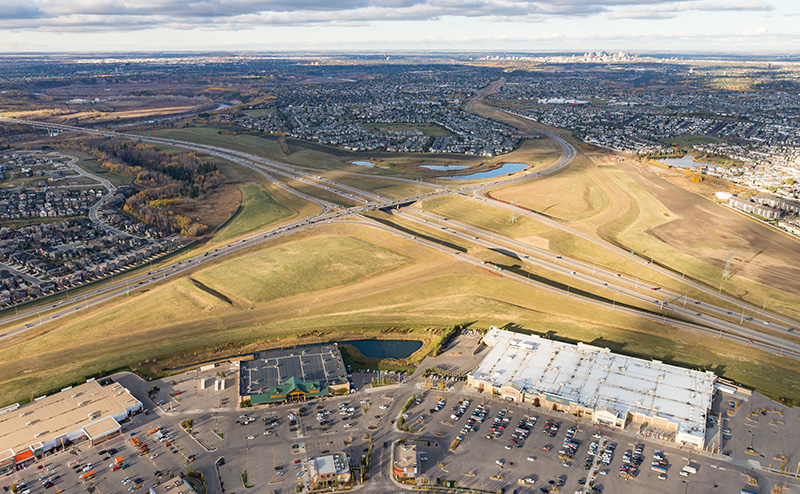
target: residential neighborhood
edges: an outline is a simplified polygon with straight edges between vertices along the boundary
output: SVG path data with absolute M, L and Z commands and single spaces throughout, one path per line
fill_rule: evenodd
M 75 166 L 76 158 L 54 153 L 19 152 L 0 155 L 0 166 L 4 181 L 0 190 L 0 221 L 7 226 L 0 226 L 0 305 L 8 306 L 109 276 L 143 263 L 172 250 L 175 238 L 167 238 L 167 232 L 140 223 L 119 212 L 127 194 L 134 190 L 129 186 L 114 188 L 109 200 L 100 202 L 110 189 Z M 90 219 L 92 207 L 99 211 L 96 220 Z
M 462 107 L 473 88 L 488 84 L 491 80 L 473 72 L 454 72 L 435 74 L 405 73 L 393 74 L 379 81 L 348 81 L 342 84 L 291 86 L 274 87 L 275 100 L 251 108 L 251 112 L 235 113 L 230 116 L 230 122 L 245 128 L 286 135 L 338 147 L 350 151 L 370 151 L 446 153 L 487 156 L 494 156 L 512 151 L 519 143 L 519 132 L 503 124 L 466 112 Z M 435 132 L 427 132 L 414 128 L 415 123 L 438 127 Z

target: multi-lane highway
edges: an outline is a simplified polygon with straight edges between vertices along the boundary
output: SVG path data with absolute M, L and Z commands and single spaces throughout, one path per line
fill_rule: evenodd
M 538 268 L 545 269 L 558 275 L 560 280 L 573 280 L 578 287 L 594 287 L 594 293 L 606 299 L 605 306 L 610 299 L 613 304 L 635 301 L 644 306 L 652 305 L 651 313 L 662 313 L 649 319 L 665 322 L 668 316 L 708 327 L 706 332 L 723 331 L 738 336 L 739 341 L 765 342 L 769 346 L 780 349 L 778 353 L 800 355 L 800 343 L 759 331 L 751 326 L 768 325 L 772 330 L 792 332 L 792 328 L 783 327 L 745 314 L 741 314 L 676 293 L 656 285 L 648 284 L 643 280 L 623 275 L 592 264 L 562 256 L 503 235 L 414 208 L 407 208 L 394 213 L 408 220 L 418 222 L 423 228 L 432 226 L 458 239 L 463 243 L 474 244 L 496 251 L 510 258 L 509 264 L 519 264 L 524 271 Z M 469 257 L 461 254 L 460 258 Z M 753 324 L 744 325 L 746 321 Z
M 252 170 L 288 192 L 320 206 L 320 211 L 311 217 L 253 235 L 213 251 L 199 254 L 191 258 L 99 288 L 87 296 L 83 295 L 68 302 L 42 307 L 0 319 L 0 325 L 34 317 L 35 321 L 9 331 L 0 336 L 6 338 L 53 318 L 58 318 L 97 303 L 101 303 L 165 278 L 182 274 L 203 264 L 317 223 L 343 219 L 348 215 L 375 209 L 411 204 L 425 198 L 448 194 L 460 194 L 488 202 L 483 193 L 489 187 L 533 178 L 557 171 L 571 162 L 577 152 L 568 142 L 554 134 L 543 132 L 562 147 L 562 157 L 548 168 L 534 172 L 529 171 L 488 182 L 443 188 L 426 182 L 422 185 L 438 189 L 433 192 L 390 201 L 370 192 L 340 183 L 322 176 L 323 171 L 290 165 L 241 152 L 196 143 L 60 125 L 15 120 L 14 122 L 48 128 L 130 138 L 152 143 L 165 144 L 216 156 Z M 800 358 L 800 346 L 793 337 L 782 338 L 773 334 L 764 334 L 744 324 L 744 312 L 739 325 L 731 321 L 732 311 L 705 302 L 700 306 L 693 300 L 690 307 L 684 297 L 683 306 L 674 302 L 680 295 L 662 290 L 653 297 L 643 297 L 638 280 L 592 266 L 591 273 L 585 263 L 559 256 L 512 239 L 485 232 L 476 227 L 460 223 L 457 230 L 445 227 L 445 231 L 471 244 L 497 249 L 517 249 L 526 261 L 531 261 L 530 254 L 542 266 L 561 275 L 570 275 L 585 284 L 615 292 L 612 303 L 594 298 L 571 294 L 587 303 L 606 306 L 652 320 L 748 343 L 763 349 Z M 478 266 L 484 261 L 449 249 L 438 244 L 414 237 L 364 217 L 374 226 L 428 246 Z M 357 206 L 346 208 L 299 191 L 287 184 L 298 181 L 344 198 Z M 645 301 L 653 299 L 655 313 L 617 305 L 616 295 Z M 562 290 L 506 270 L 501 276 L 563 294 Z M 761 323 L 770 324 L 766 317 L 787 324 L 770 328 L 789 330 L 796 324 L 787 318 L 766 312 L 749 309 L 765 316 Z M 542 216 L 517 208 L 523 214 L 531 215 L 554 226 L 565 227 Z M 721 296 L 701 285 L 697 287 L 688 280 L 679 280 L 714 296 Z M 368 177 L 419 183 L 413 180 L 371 175 Z M 613 249 L 600 240 L 589 237 L 591 241 Z M 570 233 L 583 237 L 589 236 L 570 229 Z M 672 273 L 652 265 L 646 265 L 651 269 Z M 414 211 L 414 216 L 429 214 L 421 211 Z M 733 303 L 746 307 L 742 302 L 734 299 Z M 516 207 L 498 202 L 502 207 Z M 62 305 L 76 304 L 71 308 Z

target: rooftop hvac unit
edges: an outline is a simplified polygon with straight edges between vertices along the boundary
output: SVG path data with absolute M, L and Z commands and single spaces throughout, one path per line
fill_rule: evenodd
M 71 398 L 75 398 L 79 395 L 77 393 L 73 393 L 71 396 Z
M 41 437 L 44 434 L 41 432 L 39 432 L 35 434 L 34 437 L 37 438 Z
M 83 405 L 84 405 L 85 402 L 81 401 L 80 400 L 77 404 L 78 407 L 79 405 L 79 407 Z
M 29 426 L 33 424 L 33 422 L 31 421 L 27 421 L 26 424 L 26 426 Z

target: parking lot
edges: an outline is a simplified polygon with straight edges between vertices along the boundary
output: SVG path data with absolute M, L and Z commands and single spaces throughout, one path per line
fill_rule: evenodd
M 399 438 L 416 442 L 421 474 L 429 483 L 455 481 L 458 486 L 511 493 L 570 492 L 591 487 L 597 492 L 617 493 L 660 492 L 700 494 L 738 492 L 743 488 L 766 494 L 779 482 L 798 489 L 800 482 L 762 471 L 757 464 L 794 471 L 800 458 L 798 411 L 780 405 L 758 394 L 716 395 L 707 436 L 717 455 L 677 448 L 674 444 L 637 436 L 635 426 L 623 431 L 600 428 L 568 414 L 504 401 L 466 387 L 463 381 L 448 379 L 441 388 L 422 377 L 420 370 L 400 385 L 373 387 L 369 384 L 376 373 L 360 372 L 352 374 L 357 393 L 300 403 L 238 409 L 235 379 L 224 389 L 201 388 L 202 379 L 225 379 L 221 374 L 235 375 L 228 364 L 208 370 L 194 371 L 148 383 L 129 373 L 113 376 L 149 408 L 123 424 L 123 435 L 93 448 L 84 442 L 8 476 L 6 484 L 24 481 L 29 492 L 102 493 L 146 492 L 147 487 L 193 468 L 204 474 L 208 494 L 243 492 L 246 486 L 254 492 L 289 494 L 309 484 L 307 459 L 340 451 L 347 453 L 357 478 L 361 461 L 374 440 L 369 482 L 362 489 L 365 493 L 397 491 L 391 482 L 391 442 Z M 420 367 L 460 371 L 459 364 L 477 359 L 482 352 L 473 338 L 455 341 L 441 356 L 423 362 Z M 413 434 L 395 428 L 403 405 L 413 392 L 418 398 L 403 415 Z M 191 418 L 191 432 L 179 425 Z M 81 480 L 81 476 L 93 471 L 93 479 Z M 751 474 L 759 485 L 748 484 Z M 54 488 L 44 488 L 49 479 Z
M 158 481 L 165 481 L 186 471 L 188 458 L 199 453 L 186 433 L 174 427 L 160 426 L 161 420 L 151 420 L 152 416 L 139 415 L 133 418 L 130 432 L 106 442 L 102 446 L 90 447 L 86 444 L 74 447 L 70 451 L 53 455 L 35 466 L 10 475 L 14 483 L 24 482 L 29 492 L 60 492 L 69 493 L 86 492 L 92 486 L 96 492 L 111 493 L 145 490 Z M 53 482 L 54 491 L 48 490 L 43 483 L 46 479 L 39 480 L 45 473 Z M 146 432 L 158 427 L 165 427 L 158 433 L 163 433 L 164 440 L 160 441 L 156 436 Z M 147 445 L 142 449 L 133 443 L 130 438 L 135 438 L 139 445 Z M 81 479 L 84 475 L 93 477 L 87 480 Z
M 409 420 L 422 427 L 418 449 L 421 461 L 421 473 L 431 483 L 455 480 L 457 485 L 493 491 L 505 488 L 507 492 L 551 492 L 555 486 L 564 492 L 574 492 L 592 481 L 595 492 L 681 492 L 709 493 L 718 492 L 737 492 L 742 488 L 753 488 L 747 484 L 749 471 L 734 469 L 720 461 L 679 449 L 671 445 L 657 444 L 604 428 L 578 422 L 574 416 L 472 396 L 458 398 L 457 394 L 428 391 L 419 405 L 412 406 L 408 411 Z M 482 405 L 485 412 L 485 420 L 468 425 L 471 415 Z M 455 420 L 451 417 L 461 405 L 464 398 L 471 402 L 463 415 Z M 641 465 L 635 466 L 631 461 L 637 445 L 641 445 Z M 575 429 L 569 440 L 578 445 L 572 453 L 564 446 L 571 427 Z M 614 448 L 607 465 L 602 464 L 604 449 L 609 446 Z M 526 437 L 513 437 L 518 426 L 530 429 Z M 440 411 L 431 413 L 441 398 L 447 399 L 447 405 Z M 548 421 L 558 426 L 556 432 L 544 432 Z M 653 470 L 653 462 L 662 461 L 665 472 Z M 598 454 L 589 454 L 592 442 L 597 443 Z M 450 448 L 459 437 L 463 438 L 452 452 Z M 763 475 L 753 471 L 756 478 L 766 483 Z M 503 429 L 494 426 L 499 416 Z M 680 472 L 687 466 L 696 473 Z M 424 426 L 417 418 L 423 414 Z M 653 456 L 659 452 L 659 461 Z M 620 472 L 623 466 L 629 471 Z

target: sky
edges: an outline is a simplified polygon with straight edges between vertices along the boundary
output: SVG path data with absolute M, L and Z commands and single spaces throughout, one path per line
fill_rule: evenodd
M 0 0 L 0 52 L 208 51 L 342 51 L 504 51 L 525 52 L 548 51 L 712 52 L 743 53 L 797 53 L 800 49 L 800 2 L 793 0 L 541 0 L 53 0 Z

